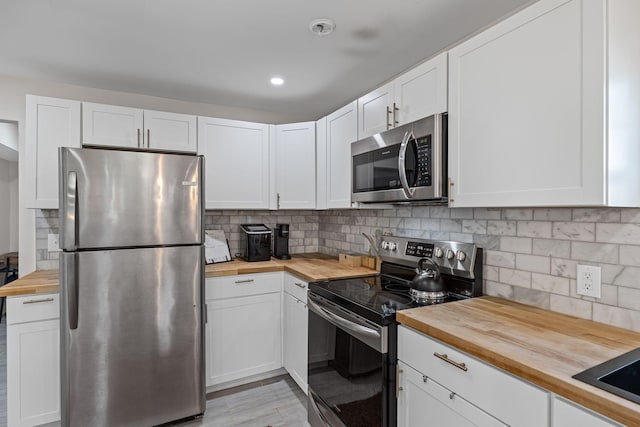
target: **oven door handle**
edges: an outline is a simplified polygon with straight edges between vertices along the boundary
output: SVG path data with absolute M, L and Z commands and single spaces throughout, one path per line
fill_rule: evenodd
M 358 323 L 355 318 L 349 319 L 332 311 L 330 307 L 324 304 L 316 295 L 308 294 L 308 308 L 313 312 L 330 323 L 344 330 L 353 336 L 377 351 L 386 354 L 388 350 L 387 345 L 387 327 L 378 327 L 377 329 Z
M 413 198 L 414 194 L 414 191 L 409 185 L 406 172 L 406 153 L 408 145 L 411 140 L 416 138 L 413 131 L 407 131 L 404 136 L 399 150 L 398 160 L 398 164 L 399 176 L 403 191 L 406 198 L 409 199 Z

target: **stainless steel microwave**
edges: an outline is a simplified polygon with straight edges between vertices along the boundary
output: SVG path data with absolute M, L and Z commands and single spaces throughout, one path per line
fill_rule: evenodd
M 415 201 L 437 203 L 447 203 L 447 114 L 437 114 L 385 131 L 351 144 L 352 166 L 352 202 L 377 203 L 398 203 Z

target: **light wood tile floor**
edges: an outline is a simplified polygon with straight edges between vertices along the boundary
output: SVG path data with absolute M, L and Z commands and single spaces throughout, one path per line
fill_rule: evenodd
M 215 427 L 219 426 L 230 427 L 238 426 L 247 427 L 308 427 L 307 421 L 306 396 L 288 375 L 286 375 L 234 388 L 208 394 L 205 414 L 201 419 L 176 425 L 176 427 Z M 7 427 L 6 407 L 6 316 L 0 325 L 0 427 Z M 58 422 L 47 425 L 52 427 L 60 424 Z
M 303 427 L 307 426 L 306 396 L 289 376 L 285 375 L 267 380 L 218 392 L 208 394 L 206 412 L 202 419 L 182 424 L 178 427 L 191 427 L 195 426 L 208 427 L 228 426 L 257 427 Z

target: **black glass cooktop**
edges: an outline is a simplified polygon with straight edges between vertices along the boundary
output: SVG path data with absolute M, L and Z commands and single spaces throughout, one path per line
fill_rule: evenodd
M 384 276 L 374 276 L 362 278 L 346 279 L 314 283 L 310 284 L 310 290 L 343 307 L 371 320 L 376 321 L 381 318 L 391 320 L 395 318 L 396 311 L 426 305 L 415 302 L 409 293 L 410 288 L 406 282 L 390 279 Z M 440 302 L 449 302 L 464 298 L 453 294 L 448 294 L 446 298 Z

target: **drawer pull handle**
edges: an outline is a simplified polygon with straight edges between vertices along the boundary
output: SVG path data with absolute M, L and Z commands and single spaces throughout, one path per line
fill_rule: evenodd
M 453 361 L 454 360 L 449 359 L 447 354 L 440 354 L 434 351 L 433 355 L 438 358 L 462 370 L 466 372 L 468 369 L 465 364 L 466 363 L 461 363 Z
M 399 365 L 396 365 L 396 399 L 399 398 L 399 394 L 403 389 L 404 388 L 400 385 L 401 381 L 401 377 L 400 376 L 403 372 L 403 370 L 399 368 Z
M 295 285 L 299 287 L 300 288 L 305 289 L 306 287 L 305 285 L 297 282 L 295 282 Z
M 245 280 L 241 280 L 235 281 L 236 284 L 249 283 L 254 282 L 254 279 L 247 279 Z
M 54 301 L 54 298 L 44 298 L 46 299 L 41 299 L 24 301 L 23 304 L 32 304 L 46 302 L 50 302 Z

